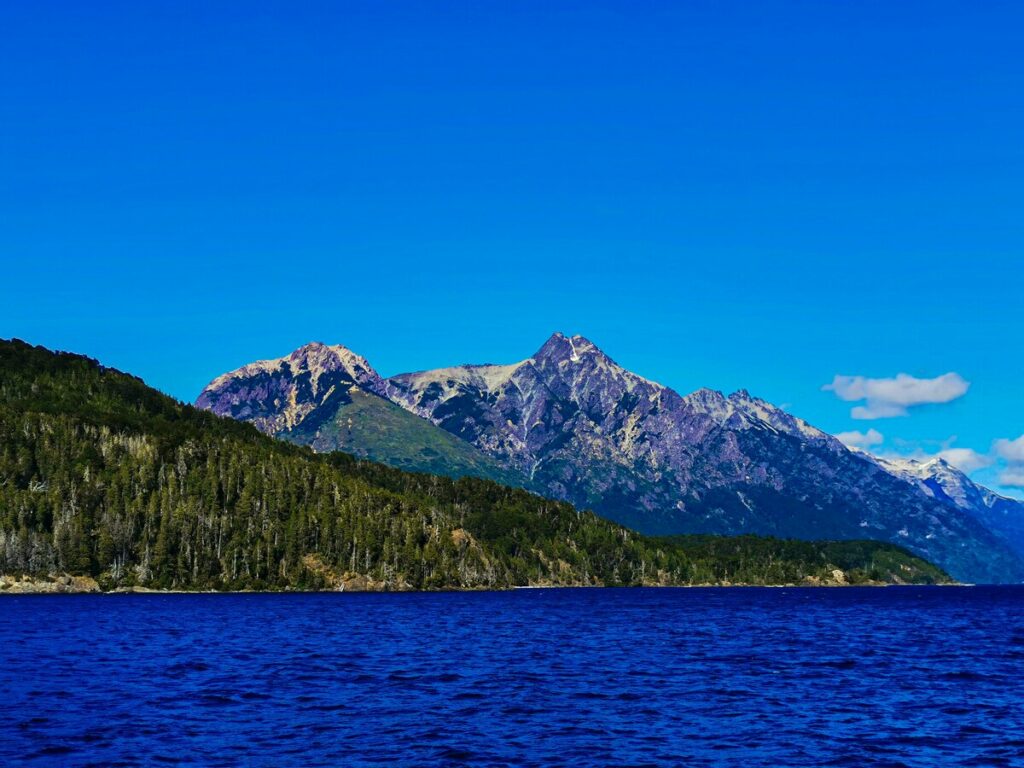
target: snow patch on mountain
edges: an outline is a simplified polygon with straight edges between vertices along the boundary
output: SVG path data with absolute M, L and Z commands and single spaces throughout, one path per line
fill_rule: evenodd
M 865 454 L 892 474 L 918 486 L 931 495 L 941 493 L 962 508 L 971 509 L 980 504 L 990 508 L 1000 501 L 1013 502 L 1017 501 L 1000 495 L 974 482 L 963 472 L 939 457 L 923 461 L 902 457 L 878 457 Z

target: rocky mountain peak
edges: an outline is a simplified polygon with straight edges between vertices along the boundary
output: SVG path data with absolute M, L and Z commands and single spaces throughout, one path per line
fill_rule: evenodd
M 566 336 L 559 332 L 555 332 L 533 356 L 534 361 L 555 363 L 566 362 L 578 363 L 585 359 L 598 358 L 608 360 L 607 356 L 591 341 L 580 335 Z
M 287 374 L 293 378 L 307 373 L 315 391 L 319 380 L 326 373 L 341 372 L 351 377 L 352 381 L 372 391 L 382 390 L 381 378 L 366 359 L 341 345 L 328 345 L 318 341 L 314 341 L 301 346 L 288 355 L 283 357 L 253 362 L 215 378 L 204 390 L 204 394 L 209 391 L 222 388 L 230 383 L 254 378 L 264 375 Z
M 664 388 L 621 367 L 590 340 L 580 335 L 568 336 L 557 332 L 527 361 L 521 376 L 517 376 L 517 385 L 528 391 L 543 392 L 559 400 L 587 406 L 587 410 L 593 413 L 612 410 L 625 393 L 632 393 L 645 398 L 656 397 Z
M 368 390 L 380 394 L 383 390 L 383 383 L 381 378 L 366 359 L 342 345 L 328 345 L 321 342 L 312 342 L 295 350 L 288 358 L 294 375 L 305 372 L 309 373 L 315 389 L 317 380 L 325 373 L 343 372 L 349 375 L 355 383 Z
M 723 413 L 728 410 L 729 402 L 722 392 L 705 387 L 703 387 L 687 395 L 683 398 L 684 402 L 698 410 L 710 414 Z
M 960 476 L 967 477 L 962 472 L 950 464 L 944 459 L 938 456 L 923 460 L 919 460 L 914 458 L 893 456 L 879 457 L 871 455 L 872 460 L 881 465 L 889 471 L 900 474 L 908 478 L 925 479 L 933 477 L 939 474 L 944 474 L 948 476 Z
M 755 402 L 762 403 L 766 402 L 753 397 L 747 389 L 739 389 L 728 396 L 728 400 L 738 403 L 753 403 Z
M 315 341 L 301 346 L 285 357 L 254 362 L 220 376 L 205 387 L 196 402 L 197 406 L 219 414 L 250 421 L 263 431 L 274 434 L 281 430 L 294 427 L 335 393 L 344 392 L 354 386 L 379 396 L 385 392 L 385 383 L 365 358 L 340 345 L 329 345 Z

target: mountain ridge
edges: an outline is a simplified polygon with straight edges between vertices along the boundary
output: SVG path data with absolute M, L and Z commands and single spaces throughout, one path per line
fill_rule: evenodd
M 954 576 L 969 581 L 1024 581 L 1024 559 L 979 516 L 903 480 L 876 463 L 866 462 L 834 437 L 742 389 L 728 395 L 706 388 L 684 395 L 625 369 L 584 336 L 555 333 L 531 356 L 513 364 L 465 365 L 394 375 L 383 381 L 382 396 L 481 452 L 525 480 L 522 484 L 543 494 L 595 511 L 609 519 L 653 536 L 689 533 L 732 535 L 746 533 L 808 539 L 869 537 L 904 545 L 947 568 Z
M 928 493 L 945 498 L 973 515 L 989 528 L 1003 537 L 1017 554 L 1024 557 L 1024 501 L 1004 496 L 975 482 L 964 472 L 940 457 L 922 461 L 906 458 L 899 459 L 870 456 L 870 458 L 911 483 L 918 484 Z
M 529 483 L 515 472 L 503 467 L 484 453 L 441 430 L 430 429 L 428 423 L 396 405 L 386 397 L 386 383 L 366 359 L 343 346 L 311 342 L 282 357 L 249 363 L 215 378 L 196 399 L 196 407 L 253 424 L 263 432 L 295 444 L 308 445 L 319 452 L 338 450 L 403 469 L 454 476 L 478 476 L 515 486 L 525 486 Z

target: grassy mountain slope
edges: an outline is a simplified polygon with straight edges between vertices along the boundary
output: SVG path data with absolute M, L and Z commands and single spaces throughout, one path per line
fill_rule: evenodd
M 506 469 L 475 447 L 429 422 L 374 394 L 353 387 L 334 410 L 324 406 L 293 429 L 279 432 L 276 437 L 301 445 L 308 445 L 319 453 L 341 451 L 404 470 L 457 477 L 470 476 L 490 479 L 503 484 L 524 487 L 528 484 L 526 479 L 514 471 Z
M 142 381 L 77 355 L 59 354 L 13 341 L 0 343 L 0 574 L 67 575 L 94 577 L 105 588 L 136 586 L 188 589 L 395 588 L 497 588 L 533 584 L 586 584 L 791 583 L 833 579 L 839 569 L 843 580 L 930 583 L 947 579 L 939 569 L 895 546 L 871 542 L 807 543 L 753 538 L 684 537 L 670 540 L 645 538 L 584 511 L 485 480 L 412 474 L 338 453 L 322 454 L 273 439 L 246 425 L 186 406 L 146 386 Z

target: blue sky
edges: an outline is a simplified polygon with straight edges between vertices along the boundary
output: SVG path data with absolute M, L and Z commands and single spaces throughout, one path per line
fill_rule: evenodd
M 833 432 L 874 429 L 885 438 L 873 450 L 919 455 L 953 447 L 990 455 L 994 441 L 1024 436 L 1024 215 L 1024 59 L 1018 50 L 1024 7 L 1016 3 L 780 3 L 654 2 L 97 4 L 7 3 L 0 11 L 4 43 L 0 106 L 0 334 L 89 354 L 188 401 L 216 374 L 254 359 L 278 356 L 311 339 L 347 344 L 386 374 L 463 362 L 505 362 L 527 357 L 555 330 L 586 335 L 624 366 L 680 390 L 746 388 Z M 954 372 L 970 385 L 963 396 L 869 421 L 850 417 L 857 404 L 821 389 L 838 374 L 886 380 L 902 372 L 924 380 Z M 1008 465 L 1002 459 L 974 475 L 994 486 Z

